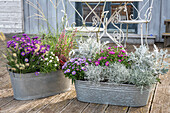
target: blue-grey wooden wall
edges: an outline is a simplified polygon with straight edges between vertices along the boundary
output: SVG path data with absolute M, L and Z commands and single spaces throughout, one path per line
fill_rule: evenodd
M 170 0 L 154 0 L 153 10 L 152 15 L 152 21 L 149 23 L 147 31 L 148 31 L 148 34 L 157 35 L 156 42 L 163 42 L 162 35 L 165 31 L 165 27 L 164 22 L 165 19 L 170 19 Z M 54 29 L 60 28 L 60 26 L 59 26 L 61 22 L 63 14 L 61 11 L 63 8 L 61 2 L 61 0 L 52 0 L 55 5 L 58 4 L 58 5 L 57 9 L 54 8 L 52 2 L 51 4 L 50 0 L 28 0 L 35 4 L 39 3 L 46 17 L 47 17 L 50 24 Z M 36 13 L 38 14 L 38 11 L 33 8 L 33 7 L 26 3 L 27 0 L 23 0 L 24 12 L 24 31 L 27 33 L 32 34 L 41 32 L 47 30 L 47 23 L 39 19 L 34 19 L 36 18 L 32 16 Z M 75 13 L 72 7 L 69 5 L 68 0 L 65 0 L 65 5 L 69 19 L 69 22 L 70 24 L 75 21 Z M 141 8 L 144 2 L 148 1 L 147 0 L 143 0 L 143 2 L 139 2 L 139 8 Z M 140 34 L 140 26 L 138 26 L 138 34 Z M 150 3 L 146 6 L 145 10 L 146 9 L 149 7 L 151 3 Z M 146 31 L 146 29 L 145 24 L 144 26 L 144 35 Z

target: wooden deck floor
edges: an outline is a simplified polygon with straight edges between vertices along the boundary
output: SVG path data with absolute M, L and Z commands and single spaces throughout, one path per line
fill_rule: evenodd
M 0 113 L 60 113 L 58 112 L 65 113 L 170 113 L 170 72 L 165 76 L 160 78 L 162 78 L 162 84 L 157 84 L 153 92 L 152 92 L 148 103 L 147 106 L 138 108 L 124 107 L 117 106 L 107 105 L 96 104 L 79 102 L 76 98 L 76 95 L 74 86 L 72 86 L 72 89 L 68 92 L 46 98 L 34 100 L 24 101 L 18 101 L 13 98 L 13 89 L 12 91 L 9 75 L 5 67 L 2 67 L 6 64 L 2 62 L 2 57 L 0 57 Z M 0 41 L 0 50 L 4 49 L 4 45 Z M 170 52 L 170 48 L 168 48 L 169 50 Z

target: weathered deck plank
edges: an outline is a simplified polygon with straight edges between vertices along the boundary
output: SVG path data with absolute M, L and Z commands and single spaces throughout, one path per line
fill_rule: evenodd
M 155 95 L 152 106 L 151 113 L 170 113 L 170 72 L 165 76 L 161 76 L 162 82 L 161 84 L 158 84 L 158 86 L 156 90 Z
M 110 106 L 106 109 L 105 113 L 126 113 L 128 109 L 128 107 L 116 106 L 108 105 Z
M 84 110 L 82 113 L 104 113 L 106 109 L 108 106 L 108 105 L 94 104 L 90 103 Z
M 90 103 L 86 103 L 78 101 L 75 97 L 72 102 L 68 104 L 69 105 L 65 107 L 60 113 L 79 113 L 83 112 L 83 111 L 89 104 Z
M 58 98 L 53 99 L 48 105 L 40 110 L 40 113 L 57 113 L 63 110 L 69 103 L 73 101 L 73 100 L 76 96 L 75 90 L 71 90 L 70 92 L 58 99 Z
M 0 90 L 0 110 L 1 108 L 1 107 L 7 104 L 13 100 L 13 91 L 11 87 L 10 89 L 6 89 Z

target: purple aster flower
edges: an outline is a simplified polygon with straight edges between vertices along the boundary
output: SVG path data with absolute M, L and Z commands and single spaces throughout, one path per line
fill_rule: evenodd
M 16 38 L 16 35 L 12 37 L 12 38 Z
M 109 66 L 109 61 L 108 61 L 104 64 L 107 66 Z
M 79 71 L 79 69 L 75 69 L 78 71 Z
M 38 36 L 33 37 L 35 38 L 31 38 L 34 39 L 38 39 Z
M 23 47 L 19 47 L 19 50 L 23 49 L 21 48 Z
M 90 59 L 87 60 L 90 62 L 92 62 L 92 60 Z
M 25 58 L 25 62 L 29 62 L 28 58 Z
M 35 75 L 38 76 L 39 74 L 39 72 L 35 72 Z
M 25 56 L 25 52 L 21 52 L 21 55 L 24 56 Z
M 70 71 L 70 69 L 65 70 L 67 71 L 68 74 Z
M 86 61 L 85 66 L 88 66 L 88 63 Z
M 26 37 L 27 35 L 28 34 L 23 34 L 21 35 Z
M 25 39 L 25 37 L 22 37 L 21 40 L 24 41 Z
M 74 71 L 73 70 L 72 75 L 75 75 L 76 73 L 76 71 Z
M 7 44 L 7 48 L 9 48 L 11 44 L 11 41 L 8 41 Z
M 30 37 L 26 36 L 26 40 L 29 41 L 30 41 Z
M 120 58 L 118 61 L 121 62 Z
M 64 74 L 68 73 L 66 72 L 68 71 L 64 71 Z
M 26 44 L 29 46 L 32 44 L 28 43 Z
M 97 66 L 101 63 L 98 61 L 96 61 L 95 64 Z
M 20 40 L 20 37 L 16 37 L 15 40 L 18 41 Z
M 81 68 L 83 71 L 87 69 L 85 67 L 81 67 Z
M 72 67 L 73 70 L 75 67 Z

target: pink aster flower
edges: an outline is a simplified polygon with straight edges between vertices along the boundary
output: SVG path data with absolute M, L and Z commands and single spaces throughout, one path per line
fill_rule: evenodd
M 97 66 L 101 63 L 98 61 L 96 61 L 95 64 Z
M 118 61 L 121 62 L 120 58 Z
M 111 49 L 111 47 L 107 48 L 110 49 Z
M 115 54 L 115 52 L 111 51 L 109 51 L 109 54 Z
M 107 66 L 109 66 L 109 61 L 108 61 L 104 64 Z

